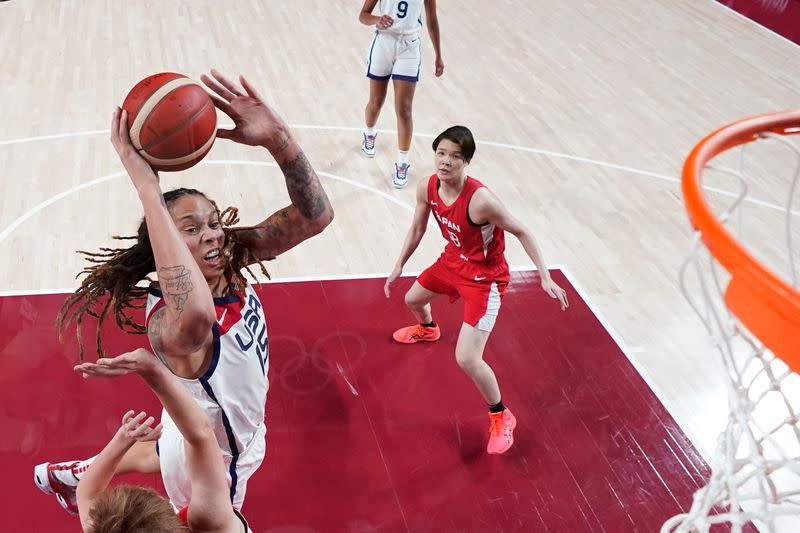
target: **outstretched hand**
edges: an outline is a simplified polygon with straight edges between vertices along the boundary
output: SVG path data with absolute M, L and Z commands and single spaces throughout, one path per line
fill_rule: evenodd
M 154 427 L 151 426 L 155 421 L 154 417 L 148 417 L 144 411 L 135 416 L 133 410 L 129 410 L 123 417 L 121 426 L 119 430 L 125 438 L 142 442 L 158 440 L 162 434 L 163 426 L 160 422 Z
M 212 92 L 211 97 L 215 105 L 232 119 L 234 123 L 234 129 L 217 129 L 218 138 L 229 139 L 238 143 L 254 146 L 264 146 L 270 150 L 277 149 L 289 139 L 289 129 L 283 120 L 265 101 L 248 81 L 243 76 L 239 76 L 240 87 L 217 70 L 211 69 L 210 76 L 205 74 L 201 75 L 201 80 Z
M 138 349 L 131 352 L 126 353 L 113 358 L 104 358 L 98 359 L 95 363 L 89 362 L 85 362 L 75 366 L 74 370 L 82 374 L 84 378 L 95 377 L 115 377 L 135 373 L 140 373 L 151 371 L 160 363 L 156 361 L 155 356 L 145 349 Z
M 542 277 L 541 285 L 543 289 L 551 298 L 560 300 L 559 301 L 562 311 L 566 310 L 569 306 L 567 298 L 566 291 L 558 285 L 548 276 L 546 277 Z

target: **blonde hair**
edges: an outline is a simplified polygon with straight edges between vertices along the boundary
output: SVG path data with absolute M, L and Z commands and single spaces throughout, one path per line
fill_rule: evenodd
M 86 529 L 86 533 L 164 533 L 189 532 L 188 528 L 183 525 L 167 500 L 151 489 L 143 487 L 137 487 L 125 485 L 120 485 L 109 489 L 95 499 L 89 512 L 88 519 L 90 526 Z

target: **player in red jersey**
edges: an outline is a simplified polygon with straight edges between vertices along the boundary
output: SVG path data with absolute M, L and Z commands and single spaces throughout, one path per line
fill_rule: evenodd
M 470 130 L 462 126 L 453 126 L 440 134 L 433 142 L 436 173 L 417 185 L 414 217 L 397 262 L 384 287 L 385 295 L 389 298 L 392 285 L 402 273 L 403 267 L 418 246 L 426 230 L 429 215 L 432 211 L 448 244 L 439 259 L 421 274 L 405 296 L 405 302 L 420 323 L 395 331 L 394 340 L 402 343 L 431 342 L 440 339 L 440 330 L 432 318 L 430 300 L 445 293 L 453 302 L 461 296 L 464 300 L 464 319 L 456 346 L 456 359 L 459 365 L 474 382 L 488 404 L 490 423 L 487 453 L 502 454 L 512 446 L 516 418 L 503 404 L 499 387 L 493 370 L 483 359 L 483 351 L 496 319 L 510 276 L 504 253 L 504 230 L 516 236 L 538 269 L 542 287 L 548 295 L 559 301 L 562 311 L 568 307 L 566 292 L 552 280 L 533 236 L 480 181 L 466 175 L 466 169 L 475 151 L 475 143 Z

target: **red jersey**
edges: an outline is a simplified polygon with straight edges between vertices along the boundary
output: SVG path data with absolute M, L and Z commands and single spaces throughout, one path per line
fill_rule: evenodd
M 468 208 L 475 191 L 484 186 L 480 181 L 468 176 L 461 192 L 452 204 L 447 205 L 438 194 L 439 180 L 437 175 L 433 174 L 429 179 L 427 190 L 428 203 L 440 227 L 443 236 L 448 241 L 443 255 L 451 259 L 457 258 L 472 263 L 478 263 L 482 266 L 494 266 L 505 262 L 504 254 L 505 246 L 504 231 L 487 221 L 481 225 L 475 224 L 469 217 Z

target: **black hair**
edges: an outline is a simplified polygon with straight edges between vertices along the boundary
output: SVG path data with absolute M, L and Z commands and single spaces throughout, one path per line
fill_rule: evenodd
M 441 140 L 446 139 L 458 145 L 465 160 L 469 163 L 475 152 L 475 142 L 471 131 L 465 126 L 456 125 L 445 130 L 436 137 L 432 144 L 433 151 L 436 151 Z

